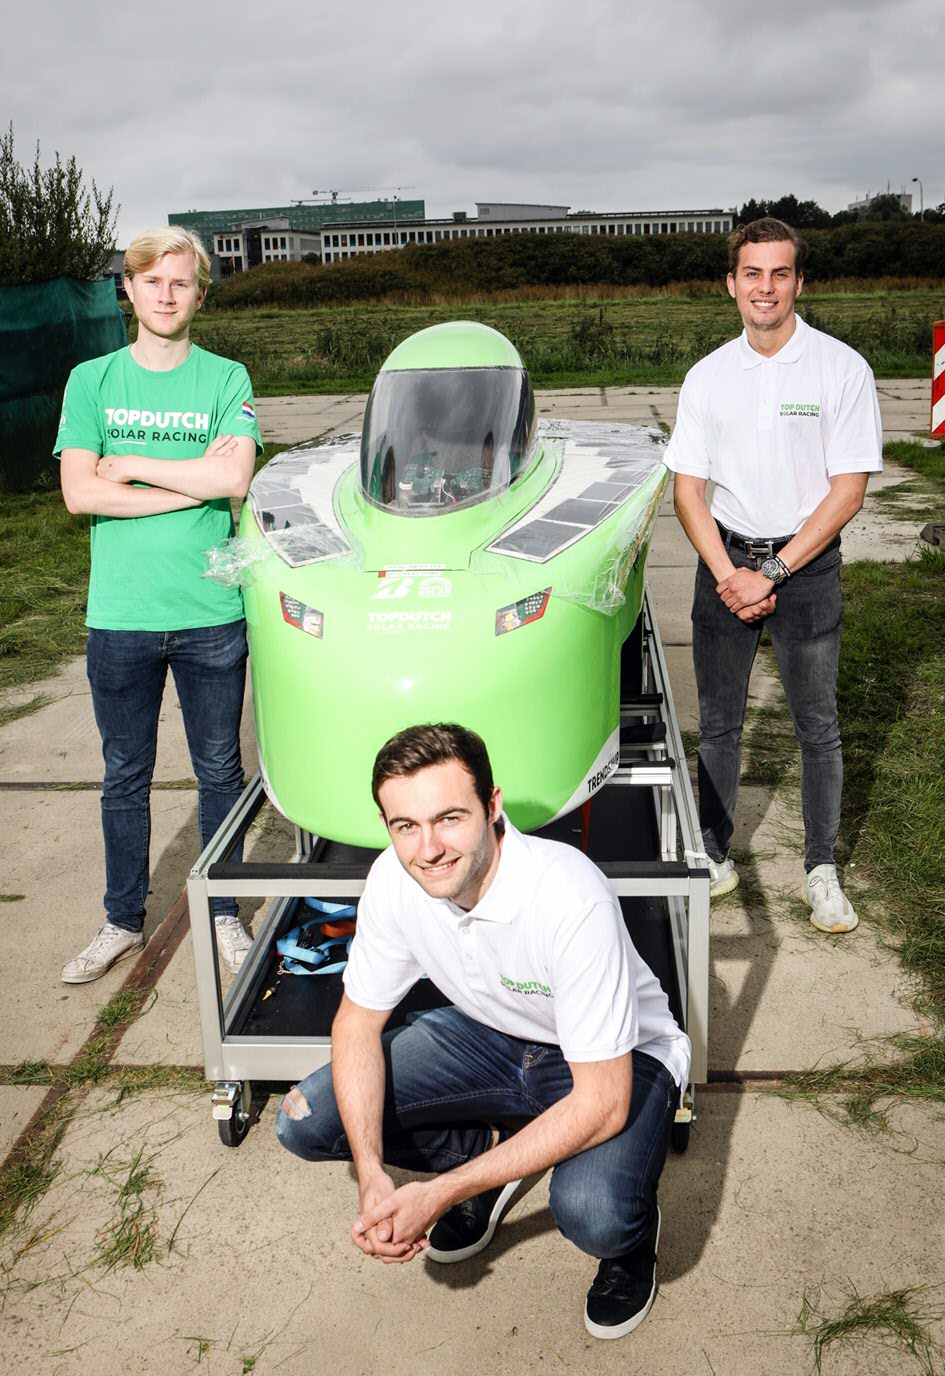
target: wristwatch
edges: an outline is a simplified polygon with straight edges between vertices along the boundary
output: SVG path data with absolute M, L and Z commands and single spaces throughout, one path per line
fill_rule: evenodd
M 781 586 L 790 576 L 790 572 L 782 560 L 775 556 L 764 560 L 758 570 L 776 586 Z

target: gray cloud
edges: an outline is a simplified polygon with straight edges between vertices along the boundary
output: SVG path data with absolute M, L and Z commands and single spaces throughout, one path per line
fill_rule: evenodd
M 180 209 L 285 203 L 319 188 L 405 188 L 404 196 L 423 196 L 431 214 L 471 207 L 476 199 L 545 200 L 604 210 L 737 204 L 751 196 L 793 192 L 836 209 L 862 192 L 924 180 L 926 205 L 945 199 L 945 163 L 940 132 L 945 106 L 939 65 L 945 44 L 945 14 L 937 0 L 797 0 L 788 8 L 754 0 L 668 0 L 657 9 L 614 0 L 477 1 L 477 5 L 421 0 L 396 8 L 375 0 L 301 7 L 283 0 L 209 8 L 171 0 L 145 19 L 113 0 L 19 5 L 18 42 L 0 54 L 0 85 L 24 161 L 39 137 L 45 155 L 74 153 L 83 168 L 121 202 L 120 240 Z

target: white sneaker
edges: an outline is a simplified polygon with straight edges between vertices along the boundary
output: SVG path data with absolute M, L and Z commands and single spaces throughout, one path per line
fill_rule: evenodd
M 245 929 L 237 916 L 215 918 L 215 931 L 218 951 L 231 972 L 235 974 L 239 970 L 252 943 L 252 939 Z
M 721 861 L 716 861 L 707 856 L 707 865 L 710 875 L 710 897 L 719 897 L 732 891 L 738 886 L 740 879 L 732 861 L 728 858 Z
M 130 932 L 106 921 L 89 945 L 75 958 L 64 966 L 61 973 L 61 981 L 75 984 L 93 981 L 104 975 L 115 963 L 136 954 L 142 950 L 145 944 L 143 932 Z
M 858 924 L 858 917 L 850 902 L 841 889 L 835 865 L 823 864 L 814 868 L 806 877 L 804 896 L 811 909 L 810 921 L 818 930 L 828 933 L 846 933 L 855 929 Z

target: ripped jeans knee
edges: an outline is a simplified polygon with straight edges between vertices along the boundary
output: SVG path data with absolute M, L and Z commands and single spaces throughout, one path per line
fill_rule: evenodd
M 329 1067 L 322 1070 L 289 1090 L 283 1098 L 277 1113 L 275 1128 L 277 1138 L 286 1149 L 305 1160 L 314 1161 L 345 1159 L 347 1144 L 332 1090 Z
M 281 1112 L 294 1121 L 299 1121 L 311 1115 L 311 1109 L 299 1086 L 294 1086 L 283 1099 L 281 1107 Z
M 284 1097 L 278 1110 L 275 1127 L 276 1135 L 281 1144 L 293 1153 L 307 1159 L 313 1159 L 312 1148 L 314 1144 L 309 1139 L 309 1134 L 303 1130 L 311 1120 L 311 1108 L 305 1096 L 298 1086 L 294 1086 Z

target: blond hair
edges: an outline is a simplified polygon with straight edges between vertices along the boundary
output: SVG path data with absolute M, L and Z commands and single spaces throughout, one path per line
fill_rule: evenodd
M 179 226 L 166 226 L 149 230 L 135 238 L 126 251 L 124 259 L 124 276 L 132 280 L 136 274 L 143 272 L 168 254 L 194 253 L 197 279 L 199 287 L 206 288 L 210 282 L 210 259 L 200 238 L 191 231 Z

